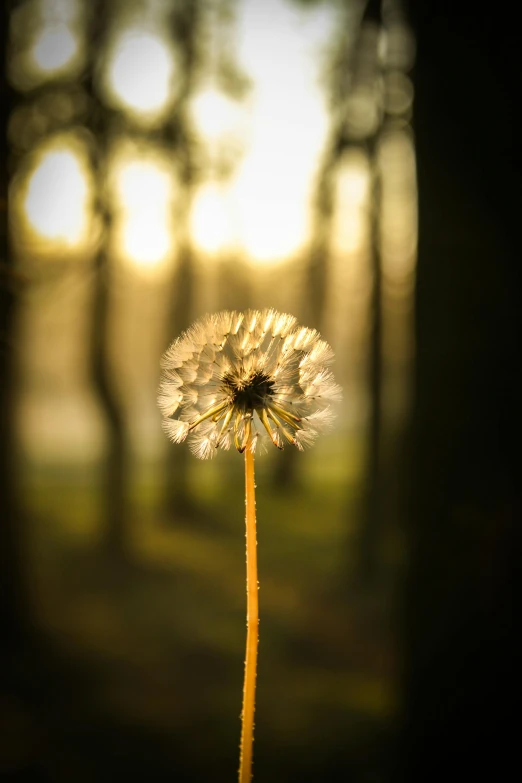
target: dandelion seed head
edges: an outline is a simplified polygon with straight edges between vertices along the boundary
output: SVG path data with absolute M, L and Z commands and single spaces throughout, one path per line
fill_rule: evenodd
M 202 317 L 175 340 L 163 356 L 158 404 L 162 414 L 164 431 L 173 442 L 180 443 L 187 439 L 192 453 L 201 460 L 213 457 L 218 449 L 229 449 L 233 444 L 240 453 L 247 449 L 263 451 L 269 442 L 280 449 L 289 443 L 300 450 L 314 443 L 319 433 L 329 428 L 335 416 L 329 403 L 341 399 L 341 390 L 328 366 L 334 359 L 333 351 L 316 330 L 299 326 L 294 316 L 266 309 L 241 312 L 225 311 Z

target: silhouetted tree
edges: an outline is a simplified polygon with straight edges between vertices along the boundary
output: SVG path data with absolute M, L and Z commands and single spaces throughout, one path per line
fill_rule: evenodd
M 197 177 L 196 140 L 190 110 L 190 100 L 193 94 L 199 63 L 198 47 L 202 9 L 200 1 L 182 0 L 173 11 L 172 20 L 174 37 L 178 49 L 180 67 L 179 90 L 171 125 L 167 132 L 171 135 L 173 150 L 177 164 L 180 189 L 180 202 L 176 227 L 178 253 L 172 295 L 167 340 L 167 345 L 190 325 L 193 316 L 194 284 L 194 252 L 190 229 L 190 216 Z M 167 453 L 166 498 L 166 508 L 170 516 L 175 517 L 178 513 L 193 514 L 193 509 L 188 486 L 189 455 L 186 449 L 170 448 Z
M 370 94 L 375 95 L 375 122 L 365 141 L 370 168 L 371 184 L 369 218 L 371 291 L 369 305 L 369 329 L 367 385 L 369 405 L 368 410 L 363 504 L 359 528 L 358 557 L 358 575 L 362 585 L 371 586 L 379 575 L 382 564 L 382 538 L 397 521 L 401 512 L 397 495 L 391 487 L 403 469 L 403 448 L 404 432 L 396 423 L 385 420 L 384 411 L 387 370 L 384 352 L 384 312 L 387 305 L 382 255 L 385 238 L 382 230 L 383 188 L 386 172 L 380 159 L 381 146 L 388 131 L 408 127 L 409 118 L 394 111 L 390 114 L 386 103 L 384 79 L 389 71 L 400 73 L 408 70 L 411 65 L 412 56 L 408 50 L 411 42 L 401 0 L 371 1 L 366 6 L 360 39 L 362 67 L 361 81 Z M 386 46 L 385 51 L 380 51 L 384 39 Z
M 93 165 L 96 193 L 97 210 L 101 225 L 101 235 L 98 248 L 94 261 L 94 286 L 91 317 L 90 352 L 91 378 L 105 422 L 107 435 L 106 463 L 104 473 L 104 503 L 105 513 L 103 541 L 110 555 L 120 558 L 128 554 L 127 526 L 129 509 L 127 499 L 128 465 L 129 459 L 127 429 L 122 406 L 115 384 L 115 368 L 111 362 L 109 347 L 110 342 L 109 325 L 111 285 L 111 271 L 108 243 L 111 224 L 111 207 L 108 197 L 106 179 L 106 161 L 108 137 L 110 132 L 111 114 L 98 97 L 96 81 L 96 65 L 99 51 L 102 47 L 109 28 L 110 8 L 104 1 L 93 4 L 91 11 L 92 26 L 90 39 L 91 61 L 85 82 L 85 88 L 89 101 L 89 114 L 87 118 L 87 126 L 93 133 L 95 141 Z
M 1 142 L 0 210 L 1 217 L 0 232 L 0 402 L 0 630 L 4 640 L 3 649 L 10 652 L 11 646 L 19 643 L 26 630 L 28 603 L 22 572 L 21 535 L 21 515 L 15 483 L 17 458 L 15 422 L 16 363 L 14 334 L 20 283 L 14 265 L 7 209 L 9 184 L 12 174 L 11 162 L 12 158 L 7 132 L 8 122 L 16 103 L 16 97 L 7 77 L 7 69 L 9 42 L 8 37 L 11 3 L 2 3 L 1 18 L 1 49 L 3 68 L 1 79 L 2 104 L 6 121 Z
M 382 348 L 383 310 L 382 286 L 381 231 L 381 175 L 378 157 L 383 121 L 380 97 L 376 94 L 381 74 L 381 64 L 379 60 L 379 39 L 382 34 L 381 3 L 377 0 L 371 0 L 366 6 L 359 43 L 358 71 L 354 76 L 370 94 L 375 94 L 374 123 L 368 125 L 368 133 L 365 140 L 370 166 L 371 185 L 370 196 L 370 241 L 369 245 L 371 285 L 369 321 L 368 368 L 367 386 L 369 403 L 367 427 L 364 502 L 359 531 L 359 577 L 367 584 L 375 577 L 379 531 L 381 524 L 382 500 L 382 408 L 383 352 Z
M 520 647 L 518 643 L 519 610 L 514 584 L 520 567 L 521 504 L 518 454 L 520 450 L 520 343 L 521 321 L 519 186 L 517 168 L 520 158 L 517 112 L 520 93 L 520 29 L 492 8 L 467 2 L 444 8 L 435 4 L 410 4 L 418 42 L 415 115 L 419 195 L 419 245 L 416 315 L 416 396 L 407 489 L 409 564 L 405 593 L 403 681 L 405 714 L 395 781 L 484 778 L 507 781 L 518 762 L 516 732 Z

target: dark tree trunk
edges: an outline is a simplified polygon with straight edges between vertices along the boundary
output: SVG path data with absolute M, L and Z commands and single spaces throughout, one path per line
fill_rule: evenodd
M 21 567 L 21 515 L 16 492 L 15 374 L 14 334 L 16 323 L 17 300 L 19 287 L 10 242 L 7 208 L 10 176 L 10 151 L 7 136 L 7 123 L 15 104 L 15 96 L 7 80 L 6 72 L 10 3 L 2 3 L 1 19 L 2 57 L 3 66 L 1 89 L 6 125 L 2 134 L 1 151 L 0 211 L 1 215 L 0 239 L 1 243 L 0 274 L 0 630 L 2 634 L 4 652 L 21 641 L 25 631 L 28 605 Z
M 508 780 L 517 763 L 514 718 L 520 708 L 514 698 L 521 660 L 516 643 L 519 619 L 514 596 L 515 573 L 520 569 L 520 475 L 516 472 L 520 419 L 520 331 L 521 323 L 518 152 L 520 144 L 515 116 L 520 94 L 519 33 L 512 19 L 467 1 L 444 10 L 435 3 L 410 5 L 418 39 L 415 118 L 419 193 L 419 247 L 416 322 L 417 353 L 416 388 L 408 494 L 410 512 L 408 533 L 410 562 L 404 594 L 404 726 L 395 777 L 396 782 L 485 779 Z
M 183 0 L 174 13 L 173 23 L 180 53 L 183 84 L 180 93 L 173 122 L 174 128 L 174 153 L 178 159 L 181 205 L 177 230 L 180 238 L 177 269 L 173 289 L 168 339 L 169 343 L 190 326 L 193 316 L 194 283 L 193 250 L 189 224 L 191 207 L 195 186 L 195 138 L 190 117 L 189 102 L 192 95 L 198 60 L 197 41 L 199 17 L 201 10 L 199 0 Z M 193 503 L 189 492 L 188 477 L 190 453 L 186 447 L 171 446 L 168 451 L 166 481 L 166 510 L 169 518 L 174 519 L 180 515 L 192 516 L 194 512 Z
M 110 349 L 111 270 L 107 248 L 111 223 L 110 206 L 107 199 L 105 176 L 105 163 L 107 138 L 111 113 L 100 104 L 94 79 L 94 59 L 103 43 L 107 30 L 110 11 L 104 2 L 98 2 L 92 12 L 91 48 L 93 60 L 85 87 L 91 103 L 91 112 L 87 123 L 96 140 L 96 158 L 93 162 L 95 176 L 97 180 L 97 204 L 103 227 L 103 231 L 94 264 L 94 287 L 92 305 L 90 345 L 91 378 L 105 422 L 107 434 L 107 445 L 103 491 L 105 516 L 103 541 L 108 554 L 117 558 L 125 558 L 128 554 L 127 528 L 129 511 L 127 498 L 128 454 L 127 430 L 120 398 L 115 386 L 115 368 L 111 362 Z
M 186 446 L 180 446 L 175 444 L 169 446 L 166 464 L 166 509 L 169 519 L 174 520 L 181 515 L 191 516 L 193 512 L 193 505 L 189 489 L 188 478 L 190 454 Z M 175 282 L 175 290 L 172 300 L 172 308 L 170 322 L 170 341 L 174 339 L 190 326 L 192 319 L 193 278 L 192 259 L 192 253 L 189 243 L 181 250 L 178 257 L 178 264 Z M 188 198 L 188 193 L 184 194 Z
M 327 297 L 331 230 L 334 205 L 335 180 L 338 166 L 344 149 L 344 130 L 342 120 L 334 130 L 319 173 L 316 190 L 314 206 L 314 229 L 308 269 L 306 292 L 306 322 L 307 326 L 321 330 L 323 323 Z
M 368 373 L 367 378 L 368 414 L 366 437 L 366 454 L 364 500 L 359 536 L 358 575 L 361 585 L 368 586 L 374 581 L 378 567 L 379 537 L 382 526 L 382 376 L 383 303 L 382 298 L 382 268 L 380 226 L 381 202 L 381 183 L 378 156 L 379 133 L 369 141 L 367 146 L 371 169 L 370 250 L 371 291 L 369 305 Z
M 383 527 L 382 501 L 383 479 L 382 449 L 383 445 L 382 396 L 383 380 L 383 315 L 381 229 L 382 192 L 379 150 L 383 121 L 381 119 L 365 144 L 370 166 L 371 181 L 369 219 L 369 260 L 371 287 L 368 316 L 368 341 L 366 391 L 368 402 L 368 412 L 366 434 L 366 459 L 364 471 L 364 486 L 358 538 L 357 569 L 356 577 L 361 587 L 367 588 L 372 586 L 377 575 L 380 537 Z M 369 0 L 365 8 L 360 42 L 361 52 L 360 57 L 364 64 L 362 77 L 373 75 L 375 85 L 382 74 L 378 48 L 382 25 L 381 0 Z M 369 74 L 363 72 L 368 68 Z
M 104 505 L 105 515 L 103 540 L 108 553 L 118 559 L 128 556 L 127 526 L 128 522 L 127 479 L 128 471 L 128 450 L 126 425 L 120 399 L 114 386 L 115 369 L 111 364 L 109 351 L 110 277 L 109 259 L 103 246 L 96 256 L 91 329 L 91 370 L 92 380 L 105 421 L 107 432 L 107 447 L 104 470 Z

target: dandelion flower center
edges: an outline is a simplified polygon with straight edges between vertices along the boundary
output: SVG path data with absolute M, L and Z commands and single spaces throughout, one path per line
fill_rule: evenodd
M 269 399 L 273 397 L 274 391 L 274 381 L 265 373 L 261 371 L 256 371 L 244 379 L 240 377 L 236 378 L 231 375 L 227 374 L 223 377 L 223 388 L 231 394 L 231 402 L 238 409 L 253 414 L 254 410 L 258 410 L 264 407 Z

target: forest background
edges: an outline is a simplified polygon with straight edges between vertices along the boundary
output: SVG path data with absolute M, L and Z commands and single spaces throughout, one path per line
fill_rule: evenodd
M 2 693 L 0 771 L 6 780 L 231 780 L 236 770 L 244 628 L 242 462 L 234 452 L 203 464 L 162 436 L 155 400 L 161 352 L 197 316 L 221 308 L 275 307 L 320 330 L 336 351 L 335 373 L 345 391 L 336 428 L 307 453 L 269 453 L 258 461 L 261 633 L 254 779 L 277 781 L 345 779 L 356 781 L 439 780 L 442 773 L 488 769 L 498 780 L 514 748 L 509 706 L 517 669 L 514 581 L 520 552 L 520 487 L 515 467 L 520 417 L 520 303 L 516 107 L 521 83 L 515 59 L 520 36 L 512 26 L 464 1 L 457 10 L 387 1 L 99 2 L 25 0 L 3 3 L 4 100 L 7 110 L 3 175 L 0 425 Z

